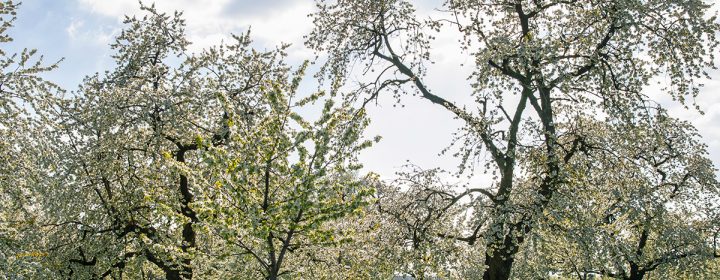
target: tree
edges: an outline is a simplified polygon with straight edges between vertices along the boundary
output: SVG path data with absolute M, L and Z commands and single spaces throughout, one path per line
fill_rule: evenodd
M 575 129 L 582 131 L 587 140 L 586 156 L 570 162 L 569 188 L 558 189 L 558 197 L 545 213 L 548 222 L 540 228 L 538 236 L 532 241 L 538 250 L 530 250 L 529 259 L 546 258 L 540 270 L 561 272 L 569 277 L 573 274 L 580 278 L 593 274 L 622 279 L 641 279 L 651 273 L 654 277 L 670 278 L 673 270 L 692 272 L 697 276 L 705 272 L 705 262 L 719 257 L 717 243 L 719 209 L 716 202 L 720 195 L 712 164 L 703 145 L 698 141 L 699 135 L 691 124 L 668 117 L 666 112 L 659 110 L 652 119 L 629 123 L 599 123 L 589 118 L 581 118 Z
M 483 271 L 472 264 L 482 261 L 474 245 L 479 241 L 471 237 L 467 239 L 463 237 L 469 225 L 475 224 L 477 217 L 468 216 L 468 210 L 482 205 L 457 203 L 457 200 L 468 200 L 472 195 L 472 191 L 468 191 L 464 194 L 457 194 L 458 185 L 446 181 L 448 174 L 440 169 L 424 170 L 418 166 L 408 165 L 403 171 L 398 173 L 399 178 L 383 186 L 376 211 L 383 221 L 383 233 L 389 236 L 393 242 L 379 243 L 375 246 L 384 247 L 393 244 L 392 251 L 394 270 L 418 279 L 468 279 L 475 278 Z
M 295 101 L 297 88 L 304 71 L 302 66 L 291 82 L 264 80 L 260 86 L 263 101 L 253 107 L 253 125 L 233 126 L 231 137 L 227 145 L 212 148 L 205 159 L 218 169 L 198 170 L 197 178 L 209 178 L 203 185 L 215 187 L 202 190 L 204 200 L 198 202 L 202 219 L 207 226 L 210 235 L 217 236 L 228 247 L 210 253 L 219 254 L 235 263 L 226 269 L 229 275 L 219 276 L 223 278 L 238 274 L 245 278 L 250 278 L 275 280 L 282 276 L 298 276 L 313 266 L 312 262 L 329 247 L 350 241 L 347 228 L 328 226 L 329 222 L 338 222 L 360 211 L 370 201 L 372 174 L 363 180 L 348 176 L 360 168 L 356 158 L 358 152 L 372 144 L 372 140 L 362 140 L 362 132 L 368 122 L 361 111 L 353 111 L 347 106 L 336 107 L 332 99 L 325 100 L 319 119 L 313 123 L 307 121 L 293 110 L 322 97 L 324 93 L 320 92 Z M 319 275 L 305 275 L 312 278 Z
M 472 242 L 482 239 L 484 248 L 484 279 L 509 279 L 518 252 L 530 233 L 537 228 L 543 214 L 559 189 L 569 183 L 566 165 L 577 157 L 582 157 L 583 137 L 561 127 L 558 123 L 571 123 L 576 114 L 591 112 L 602 122 L 648 118 L 644 111 L 650 103 L 643 90 L 656 76 L 666 74 L 669 86 L 663 90 L 682 104 L 699 93 L 697 78 L 710 78 L 704 70 L 715 67 L 713 50 L 718 46 L 716 34 L 720 29 L 715 17 L 706 16 L 708 5 L 699 0 L 534 1 L 473 1 L 451 0 L 443 3 L 443 18 L 419 20 L 410 2 L 399 0 L 369 1 L 321 1 L 314 16 L 316 27 L 308 37 L 307 45 L 329 57 L 322 71 L 337 81 L 348 79 L 350 66 L 357 62 L 365 63 L 367 80 L 360 79 L 360 89 L 345 97 L 365 105 L 382 93 L 392 90 L 397 98 L 411 92 L 445 109 L 465 124 L 456 143 L 459 147 L 460 172 L 484 163 L 485 171 L 496 176 L 491 186 L 466 188 L 446 200 L 455 203 L 462 202 L 457 196 L 476 195 L 470 205 L 481 205 L 475 224 L 469 226 L 466 236 L 453 236 L 457 240 Z M 475 103 L 470 107 L 458 105 L 448 98 L 452 94 L 434 92 L 425 81 L 426 68 L 431 66 L 433 32 L 437 32 L 444 26 L 456 29 L 461 37 L 460 45 L 475 62 L 475 70 L 468 80 Z M 524 153 L 541 149 L 543 153 L 535 154 L 536 165 L 529 173 L 521 167 Z
M 46 64 L 35 49 L 23 49 L 17 53 L 6 52 L 5 46 L 13 40 L 8 33 L 13 26 L 16 16 L 16 12 L 20 5 L 11 1 L 1 1 L 0 6 L 0 43 L 3 47 L 0 51 L 0 159 L 3 163 L 0 167 L 0 200 L 3 204 L 0 208 L 0 271 L 9 277 L 31 273 L 44 273 L 42 267 L 38 265 L 38 260 L 45 255 L 39 248 L 38 243 L 42 241 L 42 233 L 35 231 L 36 221 L 45 215 L 39 207 L 42 188 L 37 185 L 46 183 L 47 173 L 45 169 L 47 163 L 45 154 L 52 143 L 43 132 L 44 112 L 61 91 L 55 84 L 41 78 L 42 74 L 58 67 L 58 63 Z
M 187 54 L 182 14 L 169 15 L 156 11 L 153 6 L 141 6 L 146 15 L 141 18 L 126 17 L 124 29 L 112 45 L 117 68 L 102 74 L 89 76 L 72 96 L 54 102 L 58 110 L 47 119 L 48 132 L 59 140 L 49 153 L 52 169 L 44 186 L 42 210 L 46 215 L 39 223 L 39 232 L 47 235 L 43 266 L 56 272 L 55 276 L 77 279 L 114 278 L 143 278 L 161 274 L 166 279 L 218 278 L 229 277 L 240 271 L 257 273 L 258 268 L 268 280 L 292 271 L 293 259 L 306 247 L 321 248 L 335 243 L 327 240 L 346 235 L 339 230 L 330 230 L 326 224 L 343 218 L 359 210 L 371 192 L 361 180 L 340 180 L 360 167 L 355 158 L 358 152 L 372 144 L 362 138 L 362 130 L 367 124 L 362 111 L 352 110 L 343 104 L 337 105 L 320 93 L 302 97 L 296 93 L 305 65 L 291 76 L 291 68 L 284 64 L 286 45 L 266 52 L 252 49 L 249 34 L 234 36 L 231 41 L 196 54 Z M 312 123 L 303 119 L 296 111 L 323 98 L 328 100 L 318 121 Z
M 235 83 L 224 89 L 202 77 L 203 64 L 188 56 L 176 68 L 169 65 L 169 57 L 182 55 L 187 44 L 183 32 L 183 23 L 178 14 L 172 17 L 157 12 L 151 7 L 142 7 L 149 14 L 142 18 L 126 18 L 125 23 L 128 27 L 117 38 L 112 47 L 118 68 L 113 71 L 88 77 L 72 98 L 64 102 L 59 116 L 62 142 L 57 152 L 65 160 L 58 165 L 57 188 L 53 192 L 55 203 L 48 201 L 46 210 L 58 218 L 45 223 L 56 244 L 48 250 L 52 259 L 66 277 L 85 278 L 144 273 L 144 261 L 152 263 L 169 279 L 193 278 L 195 250 L 199 242 L 194 225 L 199 221 L 193 207 L 195 188 L 185 172 L 172 167 L 174 162 L 194 168 L 202 165 L 194 159 L 193 153 L 201 148 L 194 139 L 198 137 L 213 139 L 218 146 L 223 143 L 229 115 L 242 114 L 243 106 L 249 99 L 235 99 L 236 106 L 221 104 L 219 90 L 242 92 L 241 84 Z M 273 54 L 257 54 L 261 64 L 272 60 Z M 239 56 L 248 55 L 242 41 L 237 46 Z M 230 78 L 246 78 L 251 84 L 259 71 L 250 75 Z M 267 71 L 280 71 L 270 65 Z

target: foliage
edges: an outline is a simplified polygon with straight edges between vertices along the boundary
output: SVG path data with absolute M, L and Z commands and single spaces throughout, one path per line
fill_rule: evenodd
M 268 51 L 252 50 L 249 34 L 234 36 L 232 42 L 211 48 L 199 54 L 187 54 L 182 14 L 168 15 L 158 12 L 151 6 L 143 6 L 146 15 L 141 18 L 126 17 L 124 29 L 111 46 L 117 69 L 87 77 L 79 89 L 67 98 L 37 98 L 51 104 L 52 110 L 21 112 L 31 102 L 14 106 L 20 117 L 38 115 L 38 129 L 54 139 L 53 147 L 34 154 L 21 154 L 22 158 L 42 161 L 31 167 L 43 170 L 44 182 L 32 181 L 42 193 L 22 195 L 38 200 L 32 209 L 42 213 L 31 229 L 12 224 L 9 234 L 41 235 L 43 243 L 38 244 L 39 261 L 33 263 L 53 276 L 77 279 L 162 277 L 173 279 L 242 277 L 238 271 L 271 279 L 303 269 L 295 259 L 303 256 L 305 247 L 322 248 L 343 242 L 344 230 L 329 228 L 327 224 L 361 211 L 371 193 L 364 180 L 343 177 L 358 170 L 357 153 L 373 144 L 361 135 L 368 122 L 363 113 L 323 97 L 322 92 L 303 97 L 296 93 L 306 64 L 291 76 L 289 67 L 284 64 L 284 46 Z M 26 86 L 19 91 L 29 95 L 36 88 L 28 88 L 34 73 L 47 69 L 36 67 L 16 75 L 26 75 L 30 79 L 18 79 L 8 74 L 7 87 Z M 308 122 L 296 112 L 324 98 L 322 113 L 316 122 Z M 249 262 L 248 253 L 258 256 L 256 265 Z M 11 216 L 24 209 L 20 206 L 9 210 Z M 42 277 L 38 274 L 21 272 L 32 277 Z M 32 240 L 28 237 L 19 237 L 26 243 Z M 21 244 L 26 251 L 35 247 Z
M 124 27 L 111 46 L 115 68 L 89 76 L 70 95 L 40 76 L 56 68 L 28 49 L 12 55 L 0 50 L 0 161 L 0 244 L 0 278 L 137 279 L 385 279 L 404 276 L 416 279 L 655 278 L 699 279 L 716 275 L 719 267 L 720 191 L 714 168 L 694 126 L 671 116 L 644 93 L 648 85 L 663 74 L 670 85 L 661 91 L 688 107 L 714 63 L 720 25 L 702 0 L 524 0 L 446 1 L 433 18 L 421 19 L 410 1 L 318 0 L 314 29 L 305 42 L 325 60 L 317 77 L 327 89 L 305 93 L 301 84 L 310 63 L 289 67 L 285 44 L 270 50 L 255 50 L 249 33 L 233 36 L 230 41 L 190 54 L 182 13 L 166 14 L 141 4 L 144 17 L 125 17 Z M 458 159 L 458 170 L 452 172 L 407 165 L 392 182 L 371 173 L 363 174 L 359 154 L 380 138 L 368 139 L 364 131 L 370 122 L 364 107 L 388 92 L 399 102 L 413 94 L 438 106 L 464 124 L 447 150 Z M 453 94 L 431 90 L 427 75 L 434 62 L 434 33 L 456 31 L 462 51 L 475 64 L 467 83 L 470 105 L 453 101 Z M 18 5 L 8 0 L 0 3 L 0 43 L 7 43 Z
M 61 91 L 56 85 L 41 78 L 42 74 L 58 67 L 57 63 L 45 64 L 42 56 L 38 56 L 36 49 L 23 49 L 18 53 L 7 53 L 3 47 L 0 52 L 0 159 L 3 163 L 0 167 L 0 223 L 0 271 L 3 271 L 1 278 L 43 272 L 43 268 L 39 265 L 37 260 L 43 257 L 44 253 L 38 249 L 38 243 L 43 241 L 40 233 L 34 230 L 37 220 L 45 215 L 38 207 L 43 194 L 38 185 L 47 184 L 46 155 L 52 143 L 51 139 L 46 139 L 40 127 L 45 119 L 38 112 L 49 110 L 49 105 Z M 13 40 L 8 34 L 14 23 L 19 4 L 9 1 L 1 1 L 0 6 L 0 44 L 5 46 Z
M 523 263 L 528 268 L 518 270 L 530 273 L 520 277 L 536 277 L 551 272 L 572 277 L 584 278 L 592 274 L 621 279 L 641 279 L 645 276 L 671 278 L 675 270 L 699 276 L 711 272 L 705 268 L 709 261 L 719 257 L 717 243 L 720 192 L 712 164 L 707 158 L 705 146 L 698 141 L 699 135 L 689 123 L 670 118 L 660 109 L 652 119 L 629 123 L 602 124 L 586 117 L 577 120 L 576 129 L 583 132 L 585 142 L 584 158 L 579 157 L 569 163 L 569 184 L 558 192 L 557 198 L 544 214 L 546 221 L 529 245 Z
M 652 118 L 647 112 L 654 102 L 642 91 L 655 78 L 661 75 L 667 76 L 669 86 L 662 90 L 686 106 L 699 92 L 698 78 L 709 78 L 705 70 L 715 67 L 713 50 L 720 44 L 716 36 L 720 27 L 715 17 L 705 15 L 709 6 L 700 0 L 658 1 L 617 0 L 613 1 L 500 1 L 446 0 L 433 18 L 423 19 L 418 16 L 411 2 L 399 0 L 365 1 L 319 0 L 314 18 L 316 26 L 305 44 L 328 57 L 322 72 L 336 82 L 357 76 L 350 72 L 351 65 L 362 64 L 364 77 L 352 81 L 360 84 L 356 91 L 345 96 L 347 100 L 366 105 L 381 94 L 389 93 L 399 100 L 407 94 L 418 96 L 442 108 L 464 124 L 455 141 L 460 174 L 473 174 L 478 167 L 494 178 L 486 187 L 467 184 L 445 188 L 440 184 L 419 184 L 418 189 L 406 193 L 415 197 L 433 196 L 437 199 L 407 205 L 421 208 L 413 211 L 419 220 L 429 211 L 464 207 L 459 217 L 475 216 L 463 228 L 423 225 L 424 241 L 432 243 L 437 236 L 480 245 L 485 262 L 469 264 L 483 271 L 483 279 L 509 279 L 517 257 L 525 242 L 542 223 L 544 213 L 554 207 L 567 211 L 566 205 L 556 206 L 559 189 L 572 188 L 570 163 L 583 157 L 584 137 L 572 129 L 578 115 L 594 116 L 594 120 L 608 123 L 641 121 Z M 474 64 L 474 72 L 466 79 L 473 104 L 464 105 L 451 99 L 455 93 L 434 91 L 427 82 L 426 74 L 432 65 L 434 33 L 457 31 L 460 47 Z M 408 231 L 418 231 L 417 224 L 410 224 Z M 436 219 L 457 219 L 437 214 Z
M 367 203 L 372 190 L 368 185 L 369 181 L 351 177 L 360 167 L 356 158 L 359 151 L 371 145 L 372 141 L 362 139 L 362 131 L 367 124 L 362 111 L 353 111 L 345 107 L 336 108 L 331 99 L 327 100 L 317 121 L 310 123 L 292 110 L 320 96 L 323 92 L 293 102 L 303 67 L 290 84 L 283 84 L 269 81 L 259 87 L 267 89 L 263 94 L 264 103 L 253 107 L 253 125 L 244 127 L 232 125 L 229 145 L 211 148 L 203 160 L 218 168 L 198 170 L 198 178 L 209 178 L 203 185 L 214 187 L 201 190 L 204 199 L 196 204 L 209 233 L 231 246 L 211 253 L 243 265 L 226 268 L 230 275 L 242 275 L 242 277 L 274 279 L 283 275 L 302 274 L 323 248 L 349 242 L 345 237 L 348 233 L 345 228 L 326 226 L 328 222 L 339 221 L 349 215 L 358 214 Z

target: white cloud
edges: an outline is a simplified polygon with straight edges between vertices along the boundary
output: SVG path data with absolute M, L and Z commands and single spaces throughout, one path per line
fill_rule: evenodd
M 101 26 L 94 26 L 90 24 L 86 24 L 86 20 L 73 19 L 65 30 L 70 40 L 69 41 L 74 44 L 90 44 L 100 46 L 108 46 L 114 36 L 114 34 L 118 32 L 118 28 L 109 28 Z
M 73 40 L 77 38 L 78 29 L 83 27 L 85 21 L 81 20 L 73 19 L 70 24 L 66 29 L 66 31 L 69 37 Z

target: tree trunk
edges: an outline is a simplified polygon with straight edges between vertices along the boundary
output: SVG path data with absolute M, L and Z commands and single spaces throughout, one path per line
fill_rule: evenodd
M 488 252 L 485 257 L 485 265 L 487 266 L 482 279 L 485 280 L 505 280 L 510 278 L 510 274 L 514 258 L 506 254 L 502 254 L 499 252 L 494 252 L 492 256 L 488 254 L 492 249 L 488 249 Z
M 630 268 L 630 273 L 629 277 L 626 277 L 627 280 L 641 280 L 644 278 L 646 271 L 641 269 L 640 268 L 639 266 L 634 263 L 631 262 Z
M 165 271 L 165 276 L 166 280 L 182 280 L 182 278 L 180 276 L 180 275 L 179 271 L 175 270 L 167 270 L 169 271 Z
M 183 253 L 189 253 L 190 250 L 196 248 L 196 233 L 192 226 L 199 221 L 196 213 L 190 206 L 194 199 L 193 193 L 191 193 L 187 176 L 180 174 L 179 190 L 182 196 L 181 199 L 181 214 L 190 219 L 183 225 L 182 236 L 182 240 L 181 249 Z M 184 256 L 181 262 L 180 272 L 177 279 L 193 279 L 192 259 Z M 182 148 L 178 152 L 176 158 L 177 162 L 185 162 L 185 152 L 190 149 Z

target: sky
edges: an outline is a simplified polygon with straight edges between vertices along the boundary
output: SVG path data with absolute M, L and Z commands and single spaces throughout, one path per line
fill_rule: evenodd
M 124 15 L 140 14 L 138 0 L 24 0 L 18 12 L 18 18 L 9 34 L 15 39 L 10 48 L 26 47 L 38 49 L 47 62 L 62 60 L 58 69 L 45 76 L 68 90 L 77 88 L 84 76 L 114 68 L 109 45 L 121 29 Z M 312 30 L 312 20 L 306 16 L 315 9 L 311 0 L 278 0 L 266 1 L 244 0 L 155 0 L 156 6 L 161 12 L 183 11 L 189 40 L 193 43 L 189 51 L 197 51 L 229 39 L 231 34 L 241 34 L 251 29 L 255 48 L 270 49 L 281 43 L 292 43 L 288 52 L 291 65 L 298 65 L 302 60 L 313 59 L 314 53 L 303 46 L 303 36 Z M 368 170 L 376 172 L 385 178 L 392 178 L 408 161 L 423 168 L 441 167 L 452 171 L 459 162 L 450 156 L 438 156 L 441 150 L 450 144 L 452 134 L 461 124 L 446 111 L 426 101 L 408 96 L 403 102 L 404 107 L 393 107 L 388 97 L 369 109 L 372 122 L 367 131 L 368 135 L 382 135 L 382 141 L 364 152 L 360 158 Z M 705 114 L 683 108 L 663 95 L 658 96 L 659 100 L 675 116 L 692 122 L 699 130 L 716 166 L 720 166 L 720 71 L 709 72 L 714 80 L 704 82 L 705 86 L 697 100 Z M 432 55 L 436 63 L 429 71 L 426 83 L 437 92 L 448 92 L 450 100 L 462 99 L 469 91 L 465 78 L 470 72 L 469 65 L 473 60 L 455 46 L 455 39 L 440 34 L 435 43 Z M 437 0 L 419 0 L 415 3 L 420 11 L 427 11 L 443 1 Z M 305 84 L 301 89 L 312 90 L 311 85 Z M 716 5 L 720 7 L 720 0 L 714 0 Z

